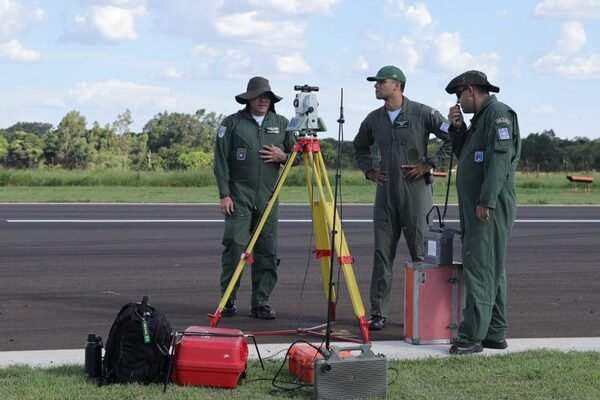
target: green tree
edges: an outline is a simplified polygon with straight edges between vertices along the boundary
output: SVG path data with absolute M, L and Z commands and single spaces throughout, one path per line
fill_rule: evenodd
M 147 145 L 148 138 L 147 134 L 126 133 L 118 137 L 120 138 L 119 145 L 121 153 L 127 155 L 130 168 L 137 171 L 153 170 L 152 154 L 148 152 Z
M 182 168 L 187 170 L 204 168 L 209 167 L 213 164 L 214 158 L 214 154 L 205 152 L 200 150 L 194 151 L 186 151 L 179 155 L 178 159 L 178 163 Z
M 134 121 L 132 117 L 131 111 L 127 108 L 124 113 L 117 116 L 117 120 L 113 121 L 112 127 L 117 135 L 122 135 L 131 132 L 130 127 Z
M 4 163 L 8 154 L 8 147 L 9 143 L 6 137 L 2 136 L 0 136 L 0 163 Z
M 13 140 L 8 143 L 5 164 L 7 167 L 18 168 L 32 168 L 38 166 L 43 156 L 42 140 L 35 134 L 24 132 L 16 132 L 14 135 Z
M 545 171 L 559 171 L 563 163 L 564 150 L 559 147 L 560 139 L 557 138 L 553 130 L 547 130 L 540 133 L 532 133 L 522 140 L 521 163 L 526 165 L 534 169 L 538 169 Z
M 40 137 L 45 135 L 49 133 L 52 129 L 53 125 L 49 123 L 37 122 L 19 122 L 6 129 L 7 133 L 12 134 L 19 132 L 25 132 L 34 134 Z
M 211 112 L 207 114 L 205 110 L 201 109 L 194 114 L 160 112 L 144 126 L 143 133 L 148 134 L 148 148 L 154 153 L 158 152 L 160 148 L 169 148 L 174 145 L 179 145 L 188 148 L 193 148 L 212 153 L 214 146 L 215 131 L 223 118 Z
M 64 116 L 56 130 L 51 132 L 46 136 L 45 147 L 45 155 L 48 163 L 54 165 L 61 165 L 67 169 L 72 169 L 85 168 L 92 158 L 94 149 L 87 141 L 86 118 L 76 111 L 71 111 Z

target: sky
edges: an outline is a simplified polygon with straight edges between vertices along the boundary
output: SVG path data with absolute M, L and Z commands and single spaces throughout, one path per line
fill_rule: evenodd
M 249 78 L 259 75 L 269 78 L 273 91 L 284 99 L 276 105 L 277 112 L 289 118 L 294 117 L 294 85 L 317 85 L 318 112 L 329 129 L 318 136 L 352 140 L 367 113 L 383 104 L 375 98 L 373 83 L 365 80 L 384 65 L 398 65 L 407 75 L 405 97 L 435 107 L 445 116 L 456 98 L 443 90 L 452 78 L 469 69 L 485 71 L 490 81 L 502 89 L 497 97 L 518 112 L 522 137 L 552 129 L 559 138 L 585 137 L 600 140 L 600 107 L 596 97 L 600 87 L 600 0 L 511 0 L 497 1 L 463 0 L 410 1 L 391 0 L 0 0 L 0 129 L 21 121 L 57 123 L 70 111 L 76 110 L 86 117 L 89 128 L 95 120 L 102 126 L 112 123 L 129 108 L 134 121 L 131 130 L 138 133 L 148 121 L 160 112 L 192 113 L 200 109 L 228 116 L 240 108 L 233 97 L 245 91 Z M 344 124 L 337 123 L 343 105 Z

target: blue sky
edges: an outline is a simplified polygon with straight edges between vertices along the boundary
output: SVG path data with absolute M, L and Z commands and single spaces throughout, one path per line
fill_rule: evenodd
M 469 68 L 487 72 L 491 82 L 501 87 L 499 99 L 512 106 L 519 115 L 522 136 L 552 128 L 560 138 L 584 137 L 600 139 L 598 92 L 600 88 L 600 0 L 519 0 L 499 1 L 459 0 L 453 1 L 347 0 L 0 0 L 0 127 L 7 127 L 19 121 L 49 122 L 56 126 L 68 111 L 77 110 L 87 118 L 89 127 L 96 120 L 102 125 L 111 123 L 128 108 L 132 112 L 136 132 L 158 112 L 193 112 L 200 108 L 227 115 L 239 108 L 233 97 L 245 91 L 247 80 L 256 74 L 269 78 L 275 93 L 285 98 L 276 106 L 279 113 L 293 117 L 294 84 L 318 85 L 319 112 L 329 129 L 321 137 L 338 137 L 340 89 L 344 89 L 344 140 L 352 140 L 365 114 L 382 104 L 375 98 L 373 84 L 365 79 L 384 65 L 395 64 L 407 74 L 406 97 L 435 107 L 445 115 L 455 99 L 443 90 L 450 79 Z

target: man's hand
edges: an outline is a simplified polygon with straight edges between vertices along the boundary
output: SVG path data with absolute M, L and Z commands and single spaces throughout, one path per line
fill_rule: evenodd
M 380 185 L 384 185 L 382 184 L 387 181 L 387 174 L 385 170 L 375 169 L 372 170 L 366 173 L 366 177 L 370 180 Z
M 420 162 L 422 163 L 413 164 L 401 165 L 401 168 L 410 170 L 403 176 L 409 180 L 414 180 L 418 179 L 424 175 L 432 169 L 432 165 L 427 162 Z
M 234 204 L 232 198 L 229 196 L 225 196 L 227 197 L 223 197 L 220 201 L 220 209 L 222 214 L 225 215 L 230 216 L 233 214 L 234 210 Z
M 484 222 L 488 222 L 490 218 L 491 211 L 488 207 L 477 206 L 476 211 L 476 215 L 480 220 Z
M 274 145 L 263 145 L 263 149 L 259 151 L 261 159 L 266 163 L 285 163 L 287 159 L 287 154 L 282 150 L 278 147 Z
M 452 125 L 455 129 L 455 130 L 459 131 L 466 127 L 465 124 L 463 115 L 459 104 L 457 102 L 457 104 L 449 108 L 448 119 Z

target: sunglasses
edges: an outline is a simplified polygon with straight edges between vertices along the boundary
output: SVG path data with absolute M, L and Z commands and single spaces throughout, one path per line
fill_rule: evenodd
M 468 87 L 465 87 L 458 89 L 456 92 L 457 99 L 460 99 L 461 96 L 464 91 L 468 89 Z

